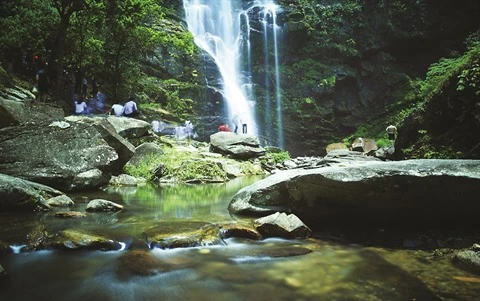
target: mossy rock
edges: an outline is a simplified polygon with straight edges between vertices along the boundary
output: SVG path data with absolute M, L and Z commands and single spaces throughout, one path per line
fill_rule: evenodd
M 55 249 L 72 250 L 103 250 L 101 251 L 119 250 L 121 247 L 120 243 L 108 238 L 101 236 L 70 229 L 59 232 L 53 239 L 50 243 L 50 246 Z
M 219 227 L 218 225 L 200 222 L 185 222 L 181 221 L 179 222 L 166 222 L 145 231 L 146 236 L 147 236 L 151 246 L 164 249 L 180 248 L 217 245 L 222 245 L 224 244 L 220 236 Z

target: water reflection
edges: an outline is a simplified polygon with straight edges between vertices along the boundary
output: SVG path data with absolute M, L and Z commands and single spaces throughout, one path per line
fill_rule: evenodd
M 133 244 L 144 245 L 135 251 L 127 250 L 113 252 L 47 251 L 0 255 L 0 264 L 7 270 L 9 277 L 0 280 L 0 300 L 172 300 L 403 300 L 475 300 L 480 294 L 478 284 L 458 281 L 459 277 L 476 277 L 458 269 L 447 260 L 436 260 L 426 251 L 384 249 L 351 244 L 319 235 L 315 238 L 304 240 L 271 239 L 260 241 L 252 241 L 232 238 L 225 240 L 225 246 L 147 250 L 141 235 L 147 228 L 164 224 L 175 225 L 183 220 L 192 223 L 228 221 L 232 219 L 226 209 L 231 198 L 240 189 L 258 179 L 244 177 L 223 184 L 142 186 L 135 188 L 110 188 L 104 191 L 77 194 L 72 196 L 76 204 L 69 210 L 84 211 L 87 202 L 94 198 L 105 198 L 125 205 L 125 210 L 114 213 L 90 213 L 84 218 L 64 220 L 54 217 L 54 212 L 16 215 L 2 214 L 0 220 L 0 239 L 12 245 L 20 252 L 30 230 L 44 224 L 49 234 L 54 235 L 58 230 L 73 229 L 102 233 L 124 243 L 127 248 Z

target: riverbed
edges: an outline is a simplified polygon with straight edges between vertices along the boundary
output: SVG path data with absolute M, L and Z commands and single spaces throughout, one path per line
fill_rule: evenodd
M 201 222 L 216 223 L 236 221 L 240 218 L 229 215 L 227 207 L 233 195 L 241 188 L 259 180 L 255 177 L 245 177 L 219 184 L 197 185 L 148 185 L 137 187 L 109 188 L 103 191 L 72 194 L 75 205 L 69 209 L 83 212 L 88 201 L 94 198 L 104 198 L 124 205 L 125 209 L 116 213 L 90 213 L 84 218 L 66 219 L 54 218 L 54 213 L 0 214 L 0 240 L 8 242 L 16 253 L 0 256 L 0 263 L 8 273 L 8 277 L 0 279 L 0 300 L 259 300 L 476 300 L 480 294 L 480 278 L 458 268 L 432 248 L 419 248 L 419 233 L 401 234 L 384 229 L 349 231 L 335 230 L 315 231 L 313 237 L 305 240 L 289 240 L 274 238 L 258 241 L 234 238 L 224 239 L 225 245 L 170 249 L 156 249 L 140 251 L 166 265 L 148 274 L 135 273 L 128 255 L 133 252 L 132 243 L 142 240 L 142 234 L 146 227 L 165 222 Z M 106 233 L 124 244 L 124 249 L 117 251 L 44 250 L 31 252 L 22 251 L 24 241 L 30 230 L 39 224 L 45 225 L 49 233 L 66 229 L 78 229 Z

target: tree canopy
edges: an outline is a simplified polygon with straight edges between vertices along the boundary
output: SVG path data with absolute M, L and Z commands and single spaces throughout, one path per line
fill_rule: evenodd
M 141 0 L 110 0 L 106 1 L 94 0 L 6 0 L 0 7 L 0 55 L 15 64 L 17 70 L 22 70 L 23 74 L 31 77 L 36 67 L 32 61 L 34 57 L 48 65 L 48 71 L 55 87 L 54 93 L 57 99 L 62 99 L 67 78 L 64 73 L 74 74 L 77 83 L 85 76 L 102 84 L 102 89 L 108 91 L 114 98 L 126 95 L 136 90 L 135 85 L 142 73 L 139 62 L 155 51 L 159 44 L 178 44 L 178 37 L 160 29 L 156 25 L 168 14 L 172 14 L 172 10 L 164 5 L 163 1 Z M 181 39 L 187 38 L 187 42 L 181 45 L 190 56 L 193 52 L 193 38 L 182 36 Z

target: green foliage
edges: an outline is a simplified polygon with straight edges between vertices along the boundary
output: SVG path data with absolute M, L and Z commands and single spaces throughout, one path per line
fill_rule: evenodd
M 468 88 L 475 90 L 475 94 L 479 96 L 480 96 L 480 60 L 476 60 L 472 65 L 468 67 L 464 70 L 462 72 L 458 77 L 458 83 L 457 90 L 462 91 Z
M 302 10 L 301 14 L 303 18 L 301 21 L 312 36 L 319 40 L 317 46 L 321 48 L 335 50 L 339 53 L 348 56 L 357 56 L 359 53 L 357 49 L 356 41 L 352 38 L 353 36 L 350 20 L 357 20 L 362 18 L 361 14 L 362 4 L 356 0 L 348 0 L 341 3 L 335 3 L 327 5 L 321 5 L 308 0 L 299 0 L 299 6 Z
M 466 53 L 460 56 L 449 58 L 442 58 L 438 62 L 431 65 L 427 73 L 427 75 L 422 88 L 422 94 L 424 98 L 428 100 L 434 95 L 441 93 L 444 87 L 454 78 L 458 79 L 457 90 L 461 91 L 467 88 L 472 88 L 475 94 L 480 95 L 480 44 L 478 41 L 472 45 Z
M 274 148 L 268 148 L 265 155 L 262 157 L 261 161 L 264 163 L 272 162 L 276 164 L 278 163 L 282 163 L 287 160 L 291 159 L 289 152 L 280 149 Z
M 205 182 L 212 181 L 223 181 L 227 180 L 226 172 L 222 170 L 218 164 L 214 162 L 205 160 L 199 160 L 191 161 L 193 160 L 183 161 L 180 166 L 175 172 L 175 177 L 181 181 L 198 180 Z
M 59 17 L 54 8 L 51 1 L 43 0 L 18 0 L 8 6 L 8 10 L 0 19 L 0 50 L 5 53 L 12 51 L 17 51 L 21 50 L 34 53 L 38 55 L 45 56 L 46 52 L 46 45 L 50 37 L 50 33 L 54 32 L 55 28 L 59 21 Z
M 125 173 L 134 177 L 147 179 L 148 181 L 152 181 L 154 176 L 153 173 L 154 169 L 160 164 L 162 163 L 162 156 L 149 154 L 145 158 L 141 163 L 137 165 L 129 164 L 125 165 L 124 170 Z
M 377 139 L 376 142 L 377 146 L 380 148 L 388 147 L 392 145 L 392 141 L 391 141 L 387 138 L 379 138 L 381 139 Z
M 463 157 L 463 153 L 454 150 L 451 146 L 439 145 L 435 142 L 433 137 L 424 129 L 417 130 L 419 135 L 418 142 L 413 147 L 405 148 L 403 151 L 405 157 L 412 159 L 450 159 L 461 158 Z
M 256 167 L 255 164 L 250 161 L 244 161 L 240 163 L 240 164 L 242 171 L 243 174 L 248 175 L 259 175 L 263 174 L 263 170 Z
M 172 148 L 164 148 L 164 154 L 160 157 L 165 167 L 167 178 L 173 178 L 180 181 L 199 180 L 213 180 L 222 181 L 226 180 L 226 174 L 215 162 L 203 160 L 197 155 L 193 154 L 190 152 L 177 151 Z

